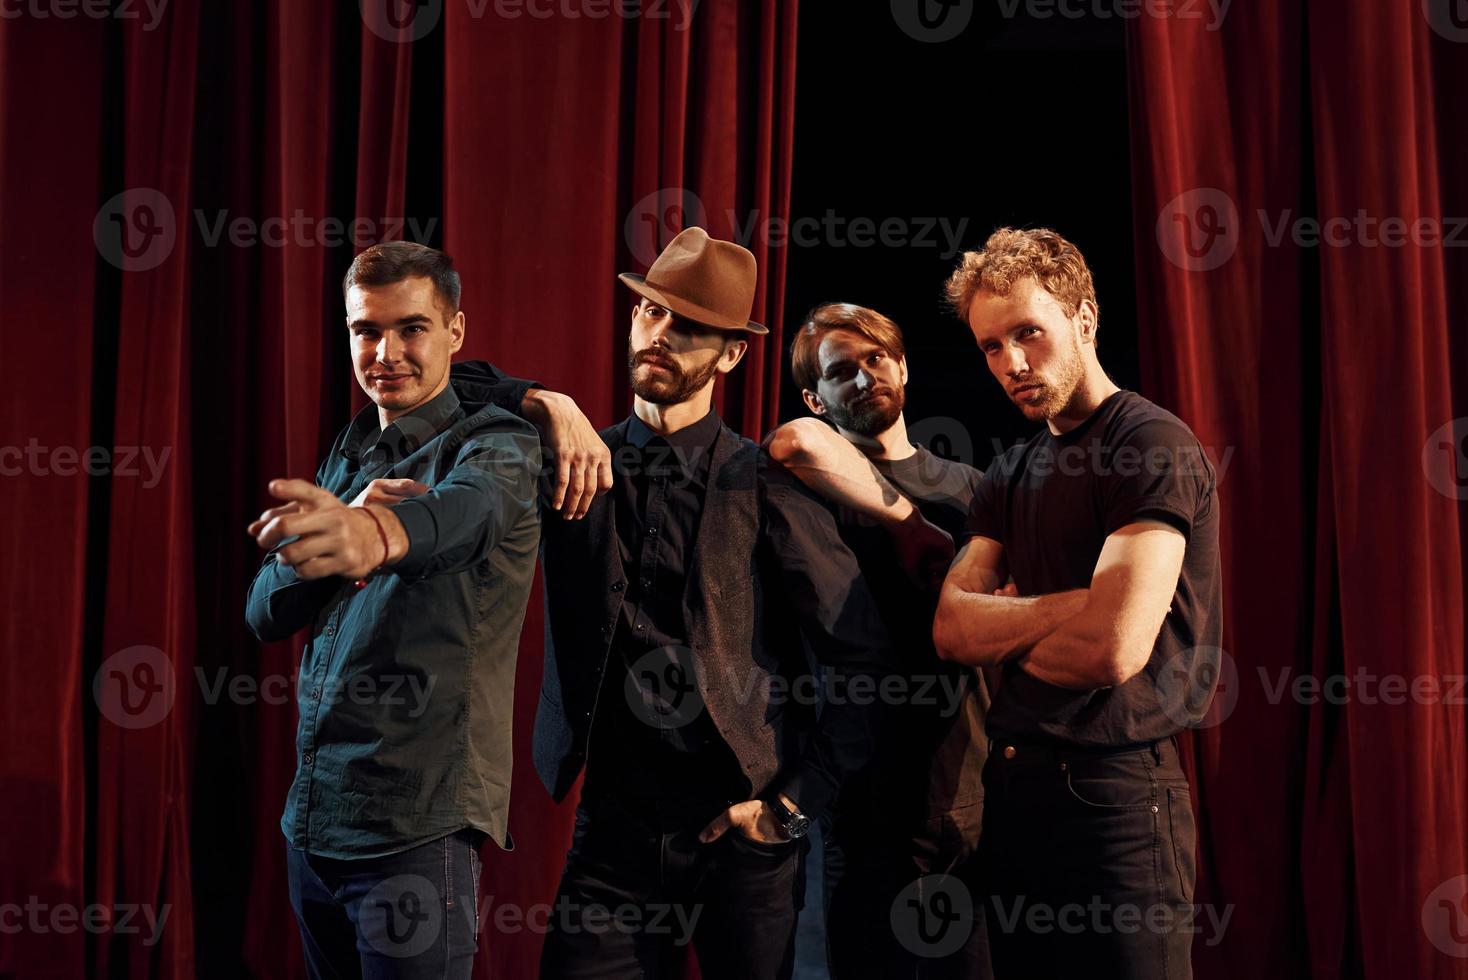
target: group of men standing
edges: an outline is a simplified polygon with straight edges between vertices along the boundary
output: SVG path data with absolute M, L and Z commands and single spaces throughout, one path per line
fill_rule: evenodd
M 450 365 L 466 331 L 458 277 L 444 253 L 404 242 L 373 246 L 355 260 L 343 284 L 356 377 L 373 402 L 341 434 L 312 482 L 272 480 L 273 506 L 248 528 L 268 554 L 251 588 L 246 619 L 262 641 L 311 628 L 301 665 L 297 770 L 283 817 L 291 895 L 311 976 L 468 977 L 479 938 L 479 849 L 486 837 L 512 848 L 507 824 L 514 662 L 538 553 L 545 578 L 546 656 L 532 752 L 539 777 L 558 802 L 582 779 L 573 838 L 545 929 L 543 977 L 679 977 L 694 953 L 703 977 L 790 977 L 812 825 L 823 842 L 827 959 L 832 976 L 1188 977 L 1194 840 L 1191 800 L 1173 736 L 1206 712 L 1221 620 L 1214 474 L 1190 430 L 1173 415 L 1109 381 L 1096 356 L 1097 302 L 1084 257 L 1054 231 L 1002 229 L 960 262 L 946 288 L 997 380 L 1040 432 L 979 471 L 910 443 L 903 412 L 909 376 L 901 330 L 877 311 L 840 302 L 818 306 L 794 333 L 790 367 L 812 416 L 781 426 L 760 445 L 728 429 L 711 406 L 715 378 L 736 369 L 754 334 L 755 257 L 694 227 L 674 238 L 645 275 L 620 276 L 633 294 L 627 354 L 633 413 L 597 433 L 571 399 L 477 361 Z

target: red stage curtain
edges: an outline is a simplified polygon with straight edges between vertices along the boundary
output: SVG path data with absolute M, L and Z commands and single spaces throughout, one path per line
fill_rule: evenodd
M 1462 53 L 1423 12 L 1448 4 L 1310 3 L 1306 5 L 1234 4 L 1218 31 L 1205 20 L 1140 17 L 1130 34 L 1140 326 L 1146 384 L 1221 455 L 1233 451 L 1223 480 L 1226 642 L 1233 666 L 1209 724 L 1190 738 L 1200 824 L 1198 901 L 1234 910 L 1224 943 L 1194 946 L 1199 977 L 1468 977 L 1468 960 L 1433 948 L 1428 932 L 1447 928 L 1433 891 L 1468 871 L 1468 782 L 1462 697 L 1452 678 L 1465 674 L 1463 505 L 1457 494 L 1433 486 L 1454 470 L 1432 433 L 1465 414 L 1461 343 L 1449 321 L 1446 268 L 1463 260 L 1439 245 L 1384 246 L 1385 220 L 1441 222 L 1446 212 L 1440 183 L 1467 148 L 1461 114 L 1442 104 L 1442 77 L 1461 75 Z M 1396 704 L 1387 677 L 1437 679 L 1440 693 Z M 1319 692 L 1295 699 L 1290 684 L 1303 675 L 1348 677 Z M 1317 246 L 1297 218 L 1340 219 Z
M 420 5 L 440 18 L 409 44 L 366 4 L 172 2 L 159 20 L 77 16 L 0 18 L 0 214 L 7 226 L 0 295 L 9 337 L 30 339 L 4 390 L 3 446 L 49 450 L 0 462 L 30 475 L 0 480 L 0 499 L 11 512 L 0 567 L 5 613 L 3 809 L 0 902 L 43 907 L 144 904 L 169 915 L 160 933 L 0 930 L 0 970 L 28 977 L 235 975 L 301 977 L 304 968 L 286 893 L 278 818 L 294 765 L 294 677 L 300 643 L 256 645 L 242 623 L 242 599 L 260 558 L 242 527 L 263 505 L 269 476 L 308 476 L 361 399 L 350 376 L 338 282 L 353 254 L 352 219 L 370 219 L 364 242 L 415 235 L 405 216 L 459 259 L 470 331 L 463 357 L 484 357 L 574 394 L 599 425 L 627 412 L 624 342 L 631 299 L 614 274 L 642 270 L 682 223 L 702 220 L 719 237 L 788 214 L 796 2 L 713 0 L 652 5 L 663 17 L 499 17 L 492 3 Z M 540 672 L 541 614 L 538 594 L 527 613 L 517 694 L 514 855 L 486 854 L 483 977 L 533 975 L 541 936 L 494 927 L 497 908 L 551 900 L 569 835 L 570 806 L 552 807 L 529 765 L 529 736 Z M 756 230 L 751 245 L 762 265 L 755 317 L 771 327 L 718 397 L 728 421 L 755 437 L 776 419 L 784 258 Z M 91 479 L 71 474 L 88 446 L 120 447 L 112 472 Z M 123 468 L 125 446 L 168 455 L 156 474 L 136 458 Z M 246 684 L 244 698 L 211 697 L 220 681 Z M 131 236 L 127 251 L 116 247 L 118 221 Z
M 56 22 L 40 25 L 23 41 L 7 20 L 0 20 L 0 148 L 0 219 L 9 230 L 0 259 L 0 304 L 10 341 L 27 334 L 36 341 L 28 365 L 0 390 L 0 446 L 87 447 L 94 443 L 94 419 L 111 415 L 111 404 L 93 404 L 94 323 L 102 297 L 95 280 L 92 229 L 100 170 L 104 36 Z M 57 475 L 51 458 L 44 475 L 22 478 L 24 461 L 7 452 L 0 501 L 7 516 L 0 556 L 0 584 L 7 605 L 0 626 L 5 654 L 0 692 L 0 756 L 5 800 L 0 813 L 0 902 L 25 904 L 33 893 L 40 902 L 82 907 L 96 892 L 87 872 L 91 824 L 83 807 L 95 753 L 96 707 L 90 701 L 91 672 L 99 665 L 83 653 L 99 626 L 88 620 L 89 586 L 86 574 L 89 514 L 105 514 L 106 492 L 76 478 Z M 0 972 L 46 964 L 57 977 L 86 974 L 86 946 L 74 936 L 10 931 L 0 931 Z M 89 97 L 11 98 L 58 59 L 72 66 L 72 83 Z M 46 146 L 67 146 L 65 155 L 36 150 Z

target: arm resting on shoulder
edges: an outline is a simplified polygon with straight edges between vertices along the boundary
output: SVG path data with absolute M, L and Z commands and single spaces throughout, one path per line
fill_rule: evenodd
M 951 536 L 927 520 L 912 502 L 892 486 L 862 452 L 824 422 L 812 416 L 791 421 L 775 430 L 766 440 L 767 453 L 813 491 L 828 501 L 844 506 L 884 525 L 895 541 L 898 558 L 905 570 L 929 588 L 934 588 L 955 553 Z

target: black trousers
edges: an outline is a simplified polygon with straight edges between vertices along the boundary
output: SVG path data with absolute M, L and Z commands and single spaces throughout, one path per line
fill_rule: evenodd
M 915 980 L 988 980 L 991 976 L 983 903 L 975 901 L 961 876 L 975 862 L 983 806 L 976 804 L 923 820 L 895 823 L 876 800 L 862 800 L 864 807 L 846 799 L 822 822 L 828 966 L 833 980 L 911 978 Z
M 995 977 L 1032 979 L 1095 976 L 1123 980 L 1178 980 L 1191 977 L 1190 951 L 1196 918 L 1193 905 L 1195 829 L 1188 784 L 1171 739 L 1140 749 L 1105 756 L 995 741 L 984 772 L 985 806 L 977 888 L 984 895 Z
M 700 843 L 697 835 L 722 807 L 681 820 L 660 820 L 646 810 L 604 798 L 578 806 L 573 837 L 542 952 L 541 974 L 544 979 L 682 977 L 692 948 L 702 977 L 759 980 L 792 976 L 796 920 L 803 898 L 805 840 L 776 844 L 757 843 L 732 829 L 711 844 Z

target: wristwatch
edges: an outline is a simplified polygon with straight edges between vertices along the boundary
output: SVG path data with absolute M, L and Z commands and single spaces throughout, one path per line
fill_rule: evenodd
M 810 820 L 803 813 L 786 805 L 779 794 L 773 794 L 765 801 L 773 811 L 776 821 L 787 839 L 795 840 L 803 837 L 808 833 L 810 826 Z

